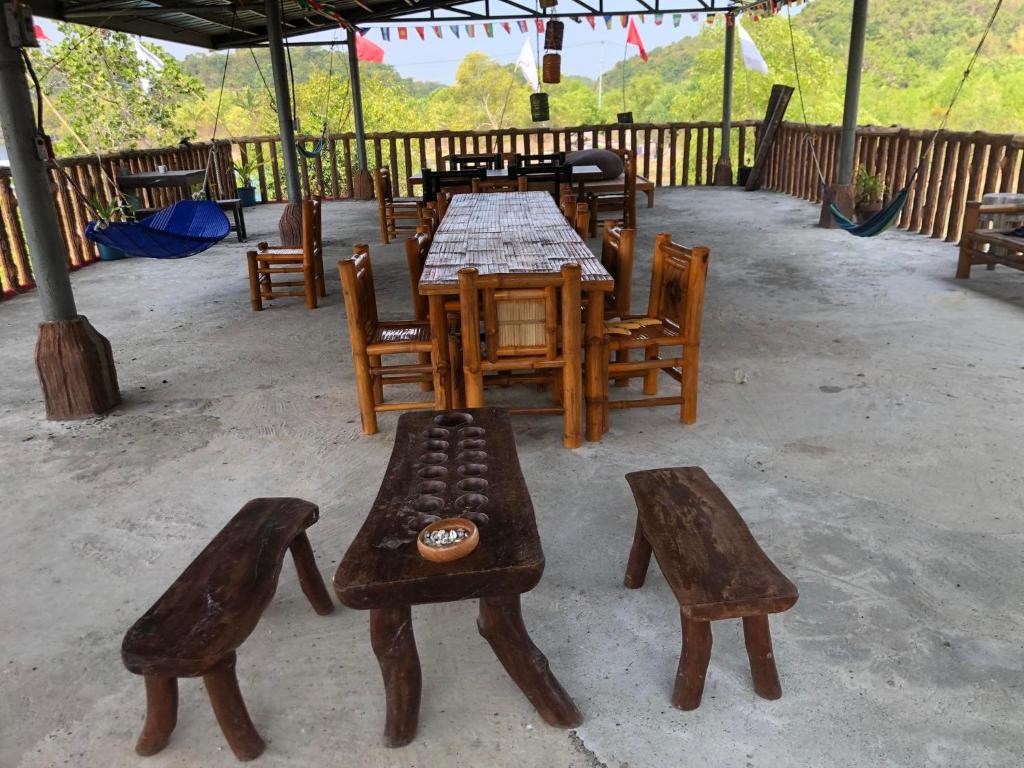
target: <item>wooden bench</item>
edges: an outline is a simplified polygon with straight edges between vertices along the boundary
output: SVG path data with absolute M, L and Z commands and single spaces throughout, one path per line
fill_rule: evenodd
M 178 697 L 177 678 L 202 676 L 218 723 L 233 752 L 242 761 L 261 755 L 265 745 L 251 721 L 239 689 L 235 671 L 236 651 L 255 627 L 274 594 L 286 550 L 291 551 L 303 591 L 319 615 L 332 613 L 333 605 L 317 567 L 305 530 L 319 519 L 317 505 L 293 498 L 259 498 L 249 501 L 216 536 L 161 597 L 126 633 L 122 646 L 122 658 L 129 671 L 145 676 L 148 715 L 135 749 L 146 757 L 164 749 L 176 724 Z
M 956 279 L 969 279 L 972 266 L 983 263 L 991 270 L 998 264 L 1024 270 L 1024 237 L 1016 236 L 1009 231 L 985 228 L 982 218 L 1002 217 L 1003 221 L 1012 221 L 1012 224 L 1002 224 L 1001 229 L 1013 230 L 1024 217 L 1024 202 L 988 204 L 972 200 L 966 204 L 963 223 Z
M 652 551 L 680 606 L 683 643 L 672 700 L 673 707 L 689 711 L 700 705 L 712 644 L 711 621 L 741 617 L 755 692 L 762 697 L 775 700 L 782 695 L 775 663 L 767 614 L 788 610 L 798 599 L 797 589 L 767 557 L 732 504 L 700 467 L 685 467 L 649 470 L 626 474 L 638 508 L 637 524 L 624 582 L 632 590 L 643 586 Z
M 619 192 L 624 191 L 624 179 L 621 175 L 616 179 L 593 181 L 586 181 L 583 186 L 587 192 Z M 655 183 L 647 178 L 637 175 L 636 178 L 636 188 L 637 192 L 644 192 L 647 198 L 647 208 L 653 208 L 654 204 L 654 199 Z

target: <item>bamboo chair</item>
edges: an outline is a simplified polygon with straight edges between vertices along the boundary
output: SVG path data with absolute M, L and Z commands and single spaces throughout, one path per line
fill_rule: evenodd
M 374 171 L 375 186 L 378 208 L 382 241 L 387 244 L 401 234 L 415 233 L 417 226 L 425 216 L 423 201 L 415 197 L 394 197 L 389 168 L 379 168 Z
M 301 247 L 276 246 L 260 243 L 257 251 L 248 251 L 247 256 L 251 306 L 253 311 L 262 311 L 264 302 L 283 297 L 304 297 L 307 308 L 316 310 L 319 297 L 326 297 L 326 287 L 324 274 L 321 217 L 321 202 L 318 198 L 303 200 L 301 207 Z M 275 280 L 277 275 L 301 275 L 301 279 Z
M 580 266 L 573 263 L 563 265 L 559 275 L 479 275 L 475 268 L 463 268 L 459 273 L 465 401 L 467 407 L 484 407 L 484 377 L 489 374 L 503 374 L 513 381 L 546 383 L 554 374 L 560 382 L 561 404 L 550 407 L 513 409 L 513 413 L 562 413 L 564 426 L 563 445 L 569 448 L 579 447 L 583 441 L 583 402 L 581 362 Z M 485 347 L 481 346 L 481 319 L 484 327 Z
M 589 233 L 589 224 L 590 216 L 589 205 L 585 202 L 579 201 L 576 196 L 570 193 L 563 193 L 561 200 L 560 207 L 566 219 L 574 228 L 577 233 L 582 239 L 587 240 Z
M 606 322 L 605 343 L 609 352 L 616 354 L 634 349 L 644 349 L 645 359 L 641 361 L 609 361 L 606 379 L 619 380 L 644 377 L 644 399 L 608 400 L 608 408 L 615 409 L 651 406 L 680 405 L 680 421 L 689 425 L 696 422 L 699 355 L 702 310 L 709 250 L 701 246 L 690 249 L 674 243 L 668 233 L 658 233 L 655 238 L 650 295 L 647 315 L 623 316 L 622 323 Z M 662 370 L 681 384 L 680 396 L 658 397 L 658 373 Z M 664 347 L 682 347 L 680 357 L 660 357 Z
M 378 314 L 369 248 L 366 244 L 358 244 L 353 247 L 353 257 L 340 260 L 338 265 L 344 297 L 363 433 L 369 435 L 378 432 L 377 413 L 419 409 L 440 409 L 442 386 L 438 373 L 429 361 L 425 363 L 423 355 L 430 355 L 432 347 L 429 321 L 419 319 L 399 321 L 380 321 Z M 433 384 L 435 400 L 422 402 L 384 402 L 383 386 L 408 383 Z M 396 354 L 415 354 L 421 357 L 416 364 L 383 365 L 383 356 Z
M 620 221 L 604 220 L 601 256 L 601 263 L 612 276 L 614 280 L 614 289 L 604 294 L 606 302 L 606 318 L 627 316 L 631 311 L 631 299 L 633 275 L 635 236 L 635 229 L 624 227 Z
M 451 194 L 471 192 L 473 179 L 486 180 L 487 176 L 485 167 L 471 169 L 443 171 L 434 171 L 428 168 L 422 169 L 423 195 L 423 201 L 428 204 L 434 202 L 441 193 Z
M 514 178 L 502 178 L 472 179 L 472 193 L 522 192 L 527 192 L 527 179 L 524 175 Z
M 590 230 L 591 236 L 597 236 L 598 222 L 610 218 L 621 221 L 628 228 L 636 229 L 636 161 L 634 152 L 627 149 L 613 150 L 622 157 L 624 166 L 624 182 L 622 191 L 592 191 L 584 193 L 591 209 Z

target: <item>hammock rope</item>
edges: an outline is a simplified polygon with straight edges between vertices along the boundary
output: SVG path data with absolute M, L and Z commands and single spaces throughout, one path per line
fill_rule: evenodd
M 981 36 L 951 97 L 938 128 L 933 132 L 931 138 L 903 187 L 880 211 L 861 223 L 851 221 L 836 205 L 831 196 L 828 183 L 823 173 L 816 147 L 808 129 L 804 131 L 803 139 L 809 151 L 822 189 L 823 197 L 828 204 L 830 213 L 837 226 L 850 234 L 861 237 L 872 237 L 886 231 L 896 223 L 919 173 L 932 153 L 940 133 L 945 129 L 954 107 L 979 58 L 984 45 L 1000 11 L 1003 0 L 997 0 Z M 805 129 L 810 128 L 804 101 L 792 22 L 792 14 L 787 10 L 787 21 L 796 87 Z

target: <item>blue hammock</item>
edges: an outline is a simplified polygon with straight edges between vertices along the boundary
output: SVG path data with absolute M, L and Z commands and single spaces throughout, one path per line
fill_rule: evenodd
M 198 201 L 187 200 L 178 202 L 139 222 L 112 222 L 103 227 L 99 221 L 88 222 L 85 233 L 90 240 L 122 251 L 133 256 L 163 259 L 183 258 L 204 251 L 224 238 L 230 232 L 230 226 L 227 218 L 216 202 L 204 200 Z
M 835 204 L 830 202 L 829 207 L 833 219 L 839 227 L 849 233 L 859 237 L 869 237 L 877 235 L 887 230 L 896 223 L 906 202 L 910 189 L 910 184 L 895 196 L 887 205 L 865 222 L 859 223 L 850 220 L 839 210 Z

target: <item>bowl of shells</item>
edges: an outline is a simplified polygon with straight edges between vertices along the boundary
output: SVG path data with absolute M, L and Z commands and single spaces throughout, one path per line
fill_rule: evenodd
M 421 530 L 417 537 L 417 547 L 420 554 L 424 559 L 435 562 L 450 562 L 467 556 L 479 545 L 479 533 L 475 524 L 466 518 L 449 518 L 439 520 Z

